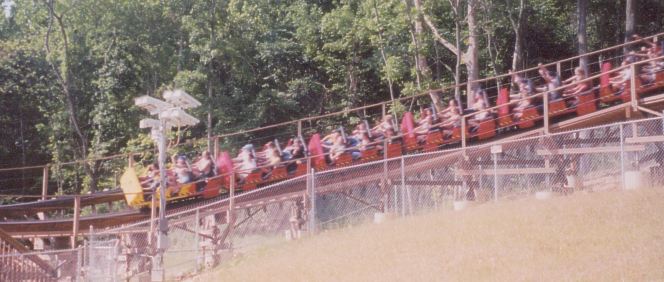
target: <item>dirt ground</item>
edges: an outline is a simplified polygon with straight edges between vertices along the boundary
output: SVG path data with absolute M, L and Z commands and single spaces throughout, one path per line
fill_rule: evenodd
M 194 279 L 194 281 L 442 281 L 589 281 L 641 281 L 664 280 L 664 189 L 642 189 L 629 191 L 607 191 L 591 193 L 576 193 L 570 196 L 557 196 L 547 200 L 525 199 L 482 204 L 459 211 L 447 211 L 400 219 L 393 219 L 378 225 L 372 224 L 340 230 L 328 231 L 317 236 L 259 250 L 242 256 L 227 264 Z

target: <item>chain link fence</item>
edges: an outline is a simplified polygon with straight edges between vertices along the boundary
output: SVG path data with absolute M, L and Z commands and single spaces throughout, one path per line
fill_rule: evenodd
M 664 183 L 664 119 L 654 118 L 506 141 L 491 142 L 464 148 L 450 148 L 435 152 L 419 153 L 316 172 L 311 170 L 308 174 L 249 191 L 239 191 L 233 196 L 219 200 L 173 203 L 168 206 L 168 245 L 163 256 L 164 277 L 170 282 L 192 277 L 206 269 L 227 263 L 240 256 L 324 231 L 438 210 L 457 210 L 481 203 L 533 197 L 544 199 L 553 195 L 564 195 L 581 191 L 659 187 Z M 54 254 L 38 253 L 55 269 L 59 280 L 98 281 L 151 281 L 158 261 L 157 242 L 158 221 L 154 219 L 91 233 L 83 247 Z M 0 258 L 7 261 L 26 255 L 5 253 Z M 0 275 L 4 278 L 13 271 L 3 263 Z

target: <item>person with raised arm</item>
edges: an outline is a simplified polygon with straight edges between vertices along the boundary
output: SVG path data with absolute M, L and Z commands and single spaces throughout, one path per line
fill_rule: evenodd
M 638 40 L 642 42 L 647 45 L 646 49 L 650 50 L 657 55 L 661 55 L 662 50 L 661 46 L 656 43 L 653 41 L 644 39 L 637 34 L 635 34 L 631 37 L 635 40 Z
M 175 174 L 177 183 L 184 184 L 193 181 L 193 176 L 191 167 L 188 162 L 185 156 L 182 155 L 178 156 L 173 155 L 174 164 L 172 169 Z
M 185 156 L 181 155 L 173 155 L 171 160 L 173 164 L 170 170 L 174 179 L 170 178 L 167 190 L 170 195 L 179 193 L 182 184 L 185 184 L 193 181 L 193 173 L 191 167 L 188 162 Z
M 371 130 L 372 135 L 376 136 L 378 138 L 383 138 L 387 131 L 392 131 L 393 134 L 394 132 L 393 118 L 392 115 L 385 115 L 382 119 L 380 123 L 373 128 Z
M 586 73 L 582 67 L 576 67 L 574 70 L 574 76 L 571 77 L 563 81 L 563 85 L 567 86 L 563 92 L 563 97 L 572 97 L 573 99 L 570 104 L 570 106 L 578 105 L 579 101 L 578 95 L 590 90 L 591 86 L 590 81 L 583 81 L 586 77 Z
M 512 110 L 514 118 L 519 119 L 523 116 L 523 112 L 524 110 L 532 105 L 531 99 L 529 94 L 530 90 L 528 86 L 528 81 L 522 81 L 522 82 L 524 86 L 519 92 L 519 97 L 517 98 L 521 99 L 517 104 Z
M 426 134 L 431 130 L 433 121 L 432 113 L 430 108 L 424 108 L 421 113 L 421 115 L 417 123 L 417 125 L 413 130 L 415 133 L 417 137 L 418 141 L 422 141 L 426 138 Z
M 346 148 L 345 144 L 341 135 L 338 135 L 329 149 L 329 157 L 331 162 L 334 163 L 338 160 L 341 155 L 345 152 Z
M 660 56 L 655 49 L 650 48 L 645 51 L 645 54 L 641 54 L 637 53 L 636 57 L 639 57 L 650 60 L 646 63 L 641 65 L 640 66 L 639 78 L 642 80 L 643 84 L 649 84 L 653 83 L 656 79 L 656 74 L 664 70 L 664 62 L 660 59 L 656 59 Z
M 456 109 L 458 113 L 458 104 L 457 104 L 455 99 L 450 99 L 446 108 L 436 114 L 441 121 L 441 123 L 445 122 L 445 120 L 449 118 L 451 114 L 454 110 L 455 109 Z
M 234 165 L 234 169 L 236 172 L 240 182 L 244 181 L 247 176 L 255 169 L 257 168 L 255 157 L 253 153 L 253 144 L 247 144 L 241 148 L 240 152 L 237 157 L 233 159 Z
M 480 123 L 481 122 L 488 119 L 490 115 L 489 111 L 486 111 L 487 107 L 484 97 L 484 92 L 481 88 L 477 88 L 474 92 L 474 102 L 472 106 L 473 112 L 475 112 L 472 119 L 469 119 L 468 122 L 471 131 L 476 130 Z
M 336 129 L 329 134 L 325 136 L 321 139 L 321 145 L 326 148 L 329 149 L 334 143 L 338 137 L 342 137 L 341 134 L 340 130 Z
M 305 157 L 305 149 L 299 137 L 295 137 L 290 140 L 289 145 L 284 148 L 282 152 L 282 160 L 289 161 L 287 164 L 287 171 L 292 172 L 296 170 L 298 165 L 302 163 Z
M 212 160 L 210 152 L 206 150 L 201 155 L 199 159 L 195 162 L 194 162 L 192 171 L 195 179 L 198 179 L 212 177 L 215 175 L 215 165 L 213 160 Z
M 285 160 L 296 160 L 301 159 L 305 157 L 304 148 L 299 138 L 296 137 L 291 139 L 290 144 L 283 149 L 283 154 L 282 158 Z
M 461 125 L 461 116 L 459 108 L 458 108 L 454 102 L 454 106 L 450 107 L 448 105 L 448 108 L 444 115 L 441 118 L 442 121 L 439 126 L 445 131 L 447 130 L 451 130 L 455 127 L 460 127 Z M 454 100 L 453 99 L 450 103 L 451 105 Z
M 159 166 L 158 162 L 155 162 L 149 165 L 148 164 L 145 174 L 145 176 L 141 177 L 139 177 L 140 185 L 145 188 L 154 186 L 154 185 L 158 186 L 159 184 Z
M 358 123 L 352 133 L 352 137 L 358 140 L 361 140 L 363 135 L 366 134 L 368 134 L 368 130 L 365 123 L 363 122 L 359 122 L 361 123 Z
M 548 98 L 549 102 L 557 100 L 561 98 L 561 94 L 560 90 L 554 90 L 560 88 L 562 84 L 558 75 L 555 71 L 550 71 L 545 67 L 544 67 L 542 63 L 538 63 L 538 72 L 543 79 L 546 83 L 546 85 L 541 87 L 537 87 L 537 91 L 541 92 L 548 91 Z
M 623 92 L 627 83 L 627 82 L 631 80 L 632 74 L 631 70 L 628 66 L 634 61 L 630 57 L 626 57 L 621 64 L 622 69 L 618 72 L 613 75 L 609 80 L 611 87 L 614 91 L 614 95 L 621 95 Z
M 271 141 L 264 145 L 264 148 L 261 154 L 264 161 L 261 165 L 267 166 L 266 170 L 269 171 L 278 165 L 281 161 L 281 156 L 280 156 L 275 144 Z

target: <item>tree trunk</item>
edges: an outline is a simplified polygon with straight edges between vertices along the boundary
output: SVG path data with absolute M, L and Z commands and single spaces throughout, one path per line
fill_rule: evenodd
M 624 41 L 627 42 L 632 40 L 632 38 L 630 38 L 634 35 L 635 19 L 635 13 L 636 5 L 635 0 L 626 0 L 626 6 L 625 10 L 626 14 L 625 23 L 625 37 Z M 624 49 L 626 53 L 629 49 L 630 49 L 627 45 Z
M 208 93 L 207 133 L 207 151 L 212 153 L 212 118 L 213 102 L 214 70 L 214 58 L 211 56 L 210 62 L 208 62 L 208 72 L 207 79 Z M 210 44 L 211 48 L 215 48 L 216 44 L 215 30 L 215 22 L 216 0 L 212 0 L 212 6 L 209 12 L 210 32 Z M 212 50 L 209 50 L 212 55 Z
M 45 2 L 49 12 L 48 30 L 46 34 L 44 43 L 47 55 L 52 53 L 50 46 L 50 36 L 54 18 L 58 25 L 63 46 L 62 54 L 63 54 L 62 63 L 62 67 L 58 68 L 52 60 L 48 61 L 57 78 L 65 97 L 64 102 L 67 109 L 69 120 L 72 128 L 75 135 L 74 142 L 78 146 L 78 150 L 73 150 L 80 160 L 84 160 L 87 158 L 88 148 L 88 142 L 87 137 L 82 130 L 76 115 L 76 106 L 73 99 L 71 90 L 72 86 L 70 68 L 68 54 L 69 56 L 69 48 L 67 30 L 62 18 L 64 14 L 58 15 L 55 11 L 54 0 Z M 96 192 L 97 177 L 95 171 L 87 161 L 83 161 L 83 168 L 87 176 L 91 179 L 90 184 L 89 191 L 93 193 Z
M 510 14 L 510 20 L 513 30 L 515 34 L 515 39 L 513 55 L 512 66 L 512 70 L 516 71 L 521 69 L 523 64 L 523 24 L 524 20 L 525 0 L 520 0 L 518 13 L 515 20 Z
M 383 32 L 382 27 L 380 23 L 380 17 L 379 12 L 377 6 L 376 0 L 373 1 L 374 14 L 376 23 L 378 30 L 379 43 L 381 55 L 384 65 L 386 68 L 388 66 L 383 40 Z M 394 99 L 395 99 L 393 87 L 393 83 L 391 78 L 388 74 L 387 79 L 389 89 L 390 97 L 394 106 Z
M 523 63 L 522 55 L 523 53 L 523 37 L 522 32 L 519 29 L 515 30 L 515 39 L 512 64 L 512 69 L 515 71 L 520 70 Z
M 478 52 L 477 48 L 478 42 L 477 37 L 476 9 L 476 0 L 468 0 L 467 9 L 467 21 L 469 36 L 468 41 L 468 45 L 466 53 L 467 58 L 466 63 L 468 73 L 467 96 L 467 104 L 470 105 L 474 102 L 472 91 L 478 83 L 472 82 L 479 79 L 479 75 Z
M 455 71 L 454 75 L 455 85 L 455 99 L 457 104 L 462 108 L 461 102 L 460 83 L 460 78 L 461 72 L 460 68 L 462 59 L 461 54 L 457 53 L 455 63 Z M 461 50 L 461 30 L 459 21 L 457 15 L 457 19 L 455 21 L 455 43 L 457 50 Z M 459 10 L 455 9 L 455 14 Z M 458 9 L 458 0 L 456 3 Z M 464 111 L 459 111 L 462 112 Z
M 579 55 L 587 54 L 587 42 L 586 21 L 588 0 L 577 0 L 577 5 L 578 27 L 577 35 L 578 47 L 578 51 Z M 583 68 L 586 74 L 588 73 L 588 59 L 585 55 L 579 59 L 579 66 Z
M 425 55 L 418 51 L 417 54 L 417 64 L 418 66 L 428 92 L 433 104 L 438 112 L 443 110 L 442 104 L 438 95 L 437 91 L 431 90 L 432 72 L 429 66 Z M 419 40 L 422 36 L 423 32 L 423 27 L 422 23 L 423 19 L 421 11 L 421 0 L 413 0 L 413 3 L 418 13 L 417 17 L 414 21 L 414 28 L 415 34 L 414 39 L 417 47 L 419 45 Z

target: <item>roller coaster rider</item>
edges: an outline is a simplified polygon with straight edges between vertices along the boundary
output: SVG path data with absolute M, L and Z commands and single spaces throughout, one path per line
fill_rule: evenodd
M 540 92 L 549 91 L 547 95 L 548 97 L 548 101 L 551 102 L 562 98 L 560 90 L 554 90 L 558 88 L 562 85 L 559 75 L 554 71 L 550 71 L 544 67 L 542 63 L 538 63 L 538 72 L 542 78 L 546 82 L 546 86 L 538 87 L 536 90 Z
M 581 67 L 576 67 L 574 70 L 575 75 L 563 81 L 563 85 L 568 86 L 563 92 L 563 97 L 572 97 L 572 100 L 566 106 L 571 107 L 578 105 L 579 101 L 578 96 L 583 93 L 591 89 L 591 85 L 589 81 L 585 82 L 580 82 L 586 78 L 585 70 Z
M 297 168 L 298 164 L 302 163 L 302 159 L 306 157 L 305 153 L 305 149 L 299 137 L 295 137 L 290 140 L 290 144 L 285 147 L 282 153 L 282 159 L 285 161 L 294 160 L 287 164 L 287 171 L 290 173 L 294 172 Z
M 253 150 L 253 145 L 249 144 L 243 146 L 240 152 L 237 157 L 232 161 L 236 163 L 234 166 L 234 169 L 237 173 L 238 178 L 239 182 L 243 183 L 245 179 L 253 170 L 257 168 L 255 157 Z

